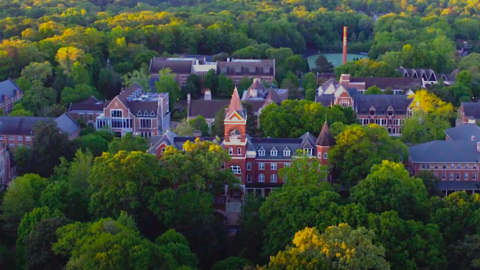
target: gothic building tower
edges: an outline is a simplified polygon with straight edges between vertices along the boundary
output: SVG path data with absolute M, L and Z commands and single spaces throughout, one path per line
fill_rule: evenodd
M 317 156 L 319 160 L 321 165 L 328 165 L 328 153 L 330 149 L 335 143 L 335 141 L 329 130 L 329 128 L 327 123 L 326 120 L 319 135 L 317 139 L 316 144 Z
M 223 144 L 228 153 L 231 157 L 231 161 L 225 167 L 231 169 L 244 186 L 245 182 L 244 178 L 246 167 L 245 169 L 246 151 L 247 139 L 246 132 L 247 114 L 246 109 L 243 108 L 237 89 L 235 88 L 228 108 L 225 109 L 224 130 L 224 140 Z

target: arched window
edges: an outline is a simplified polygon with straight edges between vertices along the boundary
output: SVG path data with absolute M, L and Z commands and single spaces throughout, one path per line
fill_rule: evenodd
M 237 165 L 231 165 L 230 167 L 231 171 L 235 174 L 241 174 L 241 167 Z
M 250 183 L 251 181 L 251 175 L 249 174 L 247 174 L 246 179 L 247 183 Z
M 251 162 L 247 162 L 246 164 L 247 170 L 251 170 Z
M 283 152 L 283 156 L 287 157 L 290 156 L 291 152 L 288 148 L 285 148 Z
M 273 156 L 277 156 L 277 152 L 278 153 L 276 149 L 274 148 L 272 148 L 270 152 L 270 155 Z
M 229 147 L 228 151 L 229 155 L 233 155 L 233 148 L 231 147 Z
M 242 153 L 241 148 L 239 147 L 237 147 L 237 155 L 241 155 Z
M 259 174 L 258 177 L 258 182 L 265 182 L 265 175 L 263 174 Z
M 323 159 L 327 159 L 327 153 L 326 151 L 323 155 Z
M 272 183 L 276 183 L 277 181 L 277 175 L 275 174 L 271 174 L 270 177 L 270 182 Z
M 258 155 L 261 156 L 265 156 L 265 150 L 263 148 L 262 146 L 262 148 L 258 150 Z
M 161 153 L 164 153 L 166 149 L 166 147 L 165 147 L 161 149 Z
M 148 112 L 146 110 L 144 113 L 144 116 L 148 116 Z
M 318 158 L 322 158 L 322 153 L 320 152 L 316 153 L 318 154 Z

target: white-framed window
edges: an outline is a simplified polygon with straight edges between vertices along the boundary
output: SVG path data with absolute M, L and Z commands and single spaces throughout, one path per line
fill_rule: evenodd
M 317 155 L 318 158 L 322 158 L 322 153 L 320 152 L 318 152 Z
M 442 180 L 446 180 L 446 173 L 444 172 L 442 172 Z
M 461 164 L 457 164 L 457 169 L 461 169 Z
M 252 175 L 248 174 L 247 173 L 246 178 L 247 183 L 251 183 L 251 176 Z
M 277 156 L 278 152 L 275 148 L 272 148 L 270 152 L 270 155 L 273 156 Z
M 472 180 L 476 180 L 476 173 L 472 173 Z
M 434 169 L 438 169 L 438 164 L 434 164 Z
M 446 164 L 443 164 L 443 169 L 446 169 Z
M 26 141 L 31 141 L 31 136 L 26 136 Z
M 144 113 L 144 116 L 148 116 L 148 112 L 146 110 Z
M 112 109 L 111 111 L 110 109 L 111 117 L 117 118 L 121 118 L 122 116 L 122 110 L 118 110 Z
M 141 116 L 142 115 L 141 111 L 138 111 L 137 116 Z
M 465 164 L 465 169 L 469 169 L 469 164 Z
M 454 168 L 454 164 L 452 162 L 450 165 L 451 170 L 452 169 Z
M 277 170 L 277 163 L 272 162 L 271 164 L 270 162 L 271 166 L 271 170 Z
M 477 164 L 475 162 L 473 165 L 473 169 L 477 169 Z
M 9 148 L 14 148 L 14 144 L 12 143 L 10 143 L 9 146 Z
M 450 175 L 449 180 L 453 181 L 454 175 L 454 173 L 450 173 Z
M 13 136 L 8 136 L 8 140 L 11 141 L 13 140 Z
M 258 175 L 258 182 L 265 182 L 265 175 L 261 173 L 261 174 Z
M 237 165 L 231 165 L 230 167 L 231 171 L 235 174 L 241 174 L 241 167 Z
M 17 141 L 22 141 L 23 139 L 23 137 L 21 136 L 17 136 Z
M 456 173 L 456 180 L 460 180 L 460 173 Z
M 237 155 L 241 155 L 242 153 L 241 148 L 239 147 L 237 147 Z
M 349 106 L 349 102 L 348 99 L 340 99 L 339 101 L 339 105 L 343 107 L 348 106 Z
M 275 174 L 271 174 L 270 177 L 270 182 L 272 183 L 276 183 L 277 181 L 277 175 Z
M 306 151 L 307 155 L 311 156 L 312 154 L 312 148 L 305 148 L 302 150 Z
M 2 136 L 4 135 L 0 136 L 0 140 L 4 140 L 4 136 Z
M 284 148 L 283 155 L 284 156 L 290 156 L 291 152 L 287 147 L 285 150 Z
M 265 156 L 265 150 L 262 148 L 258 150 L 258 155 L 261 156 Z
M 424 169 L 425 169 L 425 164 L 422 163 L 422 164 L 421 168 Z
M 155 116 L 155 114 L 153 110 L 150 115 L 153 116 Z
M 251 162 L 247 162 L 246 164 L 246 168 L 248 171 L 251 170 Z
M 323 159 L 327 159 L 328 157 L 328 156 L 327 152 L 324 152 L 323 157 Z
M 290 163 L 286 162 L 288 163 L 284 163 L 284 167 L 290 167 Z
M 258 163 L 258 169 L 260 170 L 264 170 L 265 168 L 265 163 Z
M 394 125 L 397 126 L 399 125 L 399 119 L 394 119 L 393 122 Z
M 228 150 L 229 155 L 233 155 L 233 148 L 231 147 L 229 147 Z
M 430 164 L 426 164 L 426 169 L 430 169 Z
M 464 180 L 468 180 L 468 173 L 464 173 Z

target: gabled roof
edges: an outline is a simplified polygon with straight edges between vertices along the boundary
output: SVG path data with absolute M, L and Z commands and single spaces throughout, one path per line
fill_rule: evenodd
M 16 91 L 18 91 L 21 93 L 22 93 L 21 89 L 15 84 L 13 80 L 9 79 L 6 80 L 1 82 L 0 83 L 0 97 L 4 96 L 4 95 L 8 97 L 8 99 L 15 97 Z M 3 103 L 3 99 L 0 99 L 0 103 Z
M 266 101 L 271 101 L 277 104 L 279 104 L 283 101 L 282 100 L 278 94 L 274 89 L 269 89 L 268 92 L 266 99 Z
M 466 141 L 470 141 L 472 140 L 472 136 L 474 136 L 474 141 L 480 141 L 480 127 L 474 124 L 464 124 L 445 130 L 445 134 L 452 140 L 458 141 L 461 140 Z
M 466 117 L 472 117 L 476 119 L 480 118 L 480 103 L 478 102 L 462 102 L 460 107 L 463 107 L 463 110 Z
M 56 118 L 44 117 L 20 117 L 0 116 L 0 134 L 5 135 L 26 135 L 28 136 L 33 135 L 33 127 L 39 122 L 53 122 Z
M 80 129 L 80 127 L 78 123 L 67 114 L 65 113 L 55 119 L 56 124 L 57 122 L 57 127 L 68 134 L 69 136 L 71 135 Z
M 316 142 L 316 145 L 323 146 L 331 146 L 335 144 L 335 141 L 329 130 L 329 128 L 327 123 L 326 120 L 319 135 Z
M 97 100 L 94 96 L 92 96 L 87 99 L 83 101 L 76 103 L 71 103 L 69 107 L 68 111 L 94 111 L 103 112 L 106 103 L 102 100 L 101 101 Z
M 242 60 L 222 61 L 218 62 L 218 67 L 217 72 L 232 76 L 238 76 L 240 77 L 245 76 L 249 77 L 254 76 L 275 76 L 275 61 L 268 59 L 264 59 L 262 60 Z
M 413 78 L 391 77 L 354 77 L 350 78 L 350 82 L 364 82 L 366 88 L 373 87 L 371 86 L 376 86 L 381 89 L 385 89 L 389 87 L 393 89 L 403 89 L 415 87 L 421 87 L 422 85 L 421 79 Z
M 409 147 L 408 151 L 412 160 L 417 163 L 427 162 L 436 163 L 447 163 L 470 162 L 478 162 L 480 153 L 477 150 L 477 141 L 454 141 L 450 140 L 448 141 L 433 141 Z
M 306 132 L 299 138 L 302 139 L 301 148 L 314 148 L 316 139 L 310 132 Z
M 379 95 L 358 95 L 354 96 L 354 102 L 356 110 L 368 110 L 372 106 L 377 109 L 382 109 L 387 110 L 391 105 L 395 110 L 402 109 L 406 111 L 412 101 L 408 96 L 404 95 L 393 95 L 381 94 Z

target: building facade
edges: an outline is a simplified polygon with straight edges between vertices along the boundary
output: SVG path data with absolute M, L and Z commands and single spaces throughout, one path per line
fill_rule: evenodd
M 51 122 L 55 121 L 60 131 L 66 133 L 71 141 L 72 140 L 80 135 L 80 126 L 67 114 L 63 114 L 57 118 L 39 117 L 14 117 L 4 116 L 0 117 L 0 143 L 2 146 L 10 151 L 14 152 L 17 147 L 24 147 L 31 148 L 34 139 L 33 128 L 38 122 Z
M 144 136 L 148 137 L 161 134 L 169 128 L 170 124 L 169 98 L 168 93 L 158 93 L 144 92 L 140 86 L 136 83 L 131 86 L 122 90 L 120 94 L 118 95 L 105 105 L 101 114 L 96 117 L 95 127 L 97 130 L 106 129 L 113 131 L 116 135 L 121 137 L 128 132 L 138 136 Z
M 439 178 L 439 187 L 444 195 L 457 191 L 464 190 L 468 193 L 476 193 L 480 192 L 480 184 L 479 180 L 480 166 L 480 128 L 475 125 L 463 125 L 452 128 L 446 130 L 446 141 L 433 141 L 409 147 L 408 169 L 412 175 L 416 175 L 422 171 L 427 170 L 432 171 L 435 177 Z
M 458 110 L 457 122 L 460 124 L 476 124 L 476 123 L 480 118 L 480 103 L 476 102 L 462 102 Z
M 451 85 L 455 82 L 456 76 L 460 70 L 454 70 L 451 74 L 438 73 L 430 69 L 421 69 L 405 68 L 401 67 L 397 70 L 403 78 L 416 78 L 422 80 L 422 86 L 425 87 L 429 85 L 438 84 L 441 80 L 447 86 Z
M 284 181 L 278 176 L 278 171 L 285 166 L 289 166 L 293 156 L 298 149 L 304 151 L 313 158 L 318 158 L 321 164 L 328 165 L 328 152 L 335 142 L 329 131 L 327 123 L 325 123 L 319 136 L 316 138 L 310 133 L 306 133 L 298 138 L 254 138 L 246 133 L 247 114 L 245 109 L 242 105 L 240 98 L 236 89 L 225 111 L 224 126 L 224 138 L 201 138 L 204 140 L 209 140 L 219 144 L 226 150 L 231 157 L 230 161 L 224 163 L 221 169 L 230 169 L 240 181 L 243 194 L 248 193 L 253 193 L 259 196 L 266 196 L 274 189 L 282 185 Z M 188 138 L 178 136 L 170 131 L 164 133 L 148 151 L 160 158 L 165 148 L 169 146 L 173 146 L 178 149 L 182 149 L 183 143 L 187 141 L 194 141 L 195 137 Z M 228 193 L 225 186 L 225 194 Z
M 2 82 L 0 82 L 0 108 L 6 116 L 7 115 L 12 111 L 13 103 L 19 100 L 23 97 L 23 93 L 19 87 L 15 84 L 13 80 L 9 79 Z
M 338 105 L 344 107 L 351 107 L 356 113 L 358 123 L 365 126 L 373 123 L 384 127 L 391 136 L 401 136 L 402 126 L 406 118 L 411 115 L 410 104 L 412 100 L 406 95 L 389 95 L 385 94 L 375 95 L 364 95 L 357 89 L 364 89 L 365 85 L 360 83 L 352 83 L 348 75 L 343 74 L 339 82 L 330 80 L 319 88 L 318 96 L 316 96 L 316 102 L 320 102 L 324 106 L 329 106 Z
M 99 100 L 92 96 L 86 100 L 76 103 L 71 103 L 68 108 L 67 112 L 73 119 L 77 120 L 81 119 L 85 124 L 94 127 L 96 122 L 96 118 L 102 114 L 104 109 L 107 104 L 108 106 L 108 101 L 104 100 Z

